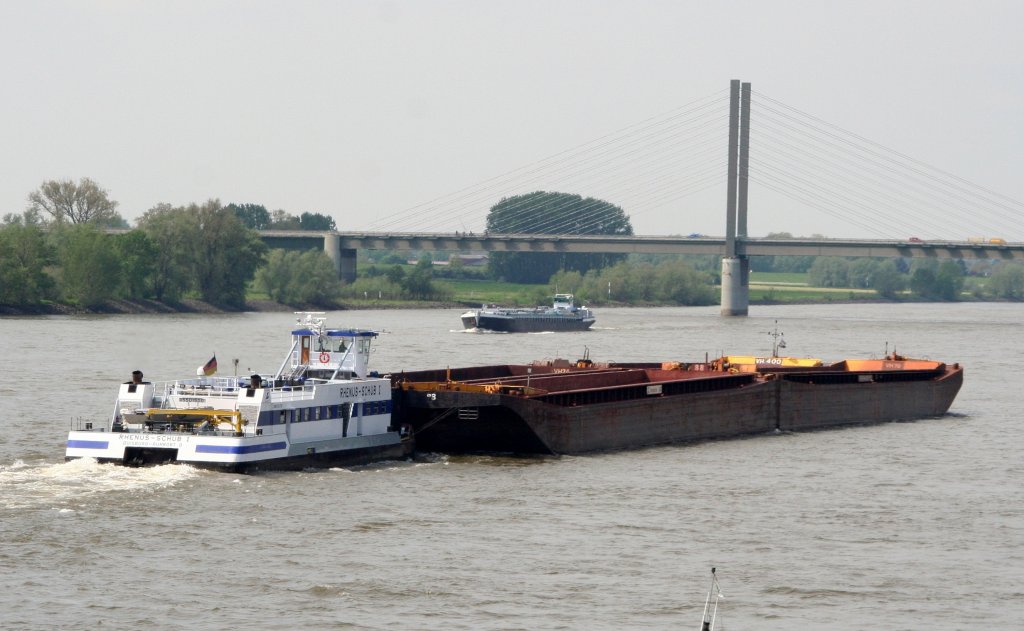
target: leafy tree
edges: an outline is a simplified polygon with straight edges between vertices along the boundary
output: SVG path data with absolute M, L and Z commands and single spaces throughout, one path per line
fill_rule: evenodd
M 186 210 L 196 217 L 198 229 L 197 240 L 194 246 L 196 283 L 198 290 L 204 301 L 236 307 L 244 307 L 246 286 L 253 278 L 256 270 L 263 261 L 267 248 L 255 232 L 246 228 L 232 210 L 220 205 L 218 200 L 210 200 L 201 206 L 193 204 Z
M 235 213 L 227 207 L 222 207 L 217 200 L 211 200 L 202 205 L 192 204 L 186 207 L 174 207 L 164 204 L 149 210 L 140 220 L 139 225 L 157 245 L 157 255 L 154 263 L 153 288 L 157 300 L 178 301 L 189 289 L 196 289 L 204 301 L 234 307 L 243 307 L 246 286 L 265 257 L 266 247 L 255 232 L 245 227 Z
M 420 259 L 413 271 L 406 275 L 402 283 L 403 291 L 411 297 L 417 299 L 424 299 L 429 297 L 436 293 L 432 280 L 433 265 L 432 261 L 428 256 Z
M 297 253 L 291 252 L 281 249 L 274 249 L 269 252 L 265 265 L 258 270 L 255 277 L 255 283 L 257 287 L 269 295 L 272 300 L 287 304 L 289 300 L 289 287 L 295 275 L 294 266 L 296 257 L 288 255 Z
M 294 216 L 281 209 L 272 212 L 270 222 L 267 228 L 273 230 L 298 230 L 321 231 L 332 231 L 336 229 L 334 218 L 320 213 L 303 212 L 300 216 Z
M 405 278 L 406 274 L 404 268 L 399 265 L 395 265 L 388 269 L 385 275 L 388 281 L 396 285 L 401 286 Z
M 194 242 L 198 237 L 198 218 L 183 207 L 176 208 L 166 204 L 160 204 L 146 212 L 139 221 L 139 226 L 150 238 L 156 246 L 156 255 L 153 262 L 152 290 L 157 301 L 175 302 L 181 299 L 193 285 L 193 253 L 195 246 Z
M 809 271 L 809 279 L 811 284 L 818 287 L 849 287 L 849 263 L 844 259 L 836 257 L 818 257 L 812 265 Z
M 43 226 L 44 222 L 38 210 L 29 208 L 20 215 L 15 213 L 8 213 L 3 216 L 2 223 L 8 225 Z
M 336 228 L 334 218 L 327 215 L 316 213 L 303 212 L 299 218 L 300 229 L 314 231 L 334 231 Z
M 269 228 L 271 224 L 271 216 L 269 212 L 263 205 L 255 204 L 236 204 L 232 203 L 227 206 L 232 210 L 247 228 L 258 230 L 265 230 Z
M 38 304 L 55 296 L 55 280 L 44 270 L 56 260 L 54 252 L 47 242 L 43 230 L 36 224 L 9 221 L 5 217 L 5 224 L 0 227 L 0 304 L 24 306 Z
M 124 289 L 127 297 L 131 299 L 147 298 L 151 295 L 150 283 L 155 270 L 157 254 L 157 247 L 153 240 L 142 230 L 136 229 L 124 234 L 113 236 L 113 243 L 121 261 Z
M 296 305 L 308 304 L 321 305 L 332 305 L 340 295 L 341 283 L 330 259 L 323 251 L 311 250 L 300 252 L 276 249 L 271 251 L 266 265 L 256 273 L 256 285 L 268 293 L 272 299 L 285 304 Z
M 121 260 L 111 242 L 112 238 L 91 225 L 83 224 L 66 227 L 54 233 L 54 237 L 58 243 L 58 254 L 61 267 L 60 286 L 64 296 L 86 307 L 95 307 L 121 295 Z
M 298 217 L 292 215 L 281 209 L 279 209 L 272 212 L 272 218 L 271 223 L 268 229 L 275 230 L 296 230 L 301 229 L 300 221 Z
M 538 191 L 532 193 L 504 198 L 491 208 L 487 220 L 487 231 L 493 233 L 580 234 L 631 235 L 633 230 L 628 217 L 621 208 L 605 201 L 564 193 Z M 624 260 L 625 254 L 579 254 L 520 252 L 494 252 L 489 259 L 488 270 L 492 277 L 525 283 L 545 283 L 558 269 L 575 270 L 584 273 L 591 269 L 604 267 Z
M 869 258 L 858 258 L 849 262 L 848 273 L 848 277 L 849 287 L 866 289 L 872 287 L 872 279 L 878 268 L 881 262 L 877 260 Z
M 958 300 L 963 287 L 964 281 L 962 268 L 953 261 L 945 261 L 940 264 L 935 259 L 915 259 L 913 264 L 910 285 L 912 292 L 921 297 L 930 300 Z
M 1024 265 L 1017 263 L 1007 263 L 1001 265 L 993 271 L 989 279 L 988 285 L 990 292 L 996 297 L 1016 301 L 1024 300 Z
M 906 286 L 906 281 L 905 277 L 897 268 L 895 261 L 891 260 L 884 260 L 877 264 L 872 274 L 870 281 L 870 287 L 875 290 L 878 295 L 884 298 L 891 299 L 895 298 L 899 292 L 903 290 Z
M 664 261 L 655 266 L 645 263 L 622 262 L 612 267 L 589 271 L 584 275 L 574 271 L 561 271 L 552 276 L 549 287 L 552 292 L 572 292 L 580 301 L 597 304 L 606 303 L 610 301 L 630 303 L 657 302 L 668 302 L 683 305 L 698 305 L 715 304 L 717 297 L 709 274 L 697 271 L 685 261 L 674 259 Z
M 912 272 L 910 280 L 910 288 L 912 292 L 920 297 L 928 299 L 934 299 L 938 297 L 938 291 L 936 285 L 936 275 L 935 270 L 927 267 L 919 267 Z
M 954 301 L 959 299 L 964 286 L 964 270 L 958 262 L 949 260 L 941 262 L 936 276 L 937 290 L 939 297 L 944 300 Z
M 670 301 L 680 305 L 701 305 L 712 304 L 717 300 L 713 289 L 706 281 L 704 276 L 682 261 L 661 265 L 657 271 L 658 289 L 662 300 Z
M 107 191 L 99 187 L 97 183 L 88 178 L 82 178 L 77 184 L 71 180 L 51 180 L 43 182 L 39 189 L 28 194 L 29 210 L 39 214 L 47 213 L 55 223 L 91 224 L 118 227 L 126 225 L 122 217 L 116 212 L 117 202 L 109 199 Z

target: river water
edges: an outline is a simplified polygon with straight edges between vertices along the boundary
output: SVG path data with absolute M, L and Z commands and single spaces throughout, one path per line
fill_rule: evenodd
M 963 304 L 754 306 L 749 318 L 722 319 L 715 308 L 601 309 L 593 332 L 551 334 L 462 333 L 458 310 L 357 311 L 328 313 L 328 324 L 382 329 L 371 364 L 381 371 L 580 357 L 586 349 L 598 361 L 696 360 L 721 353 L 768 354 L 776 319 L 792 354 L 834 360 L 849 356 L 880 356 L 886 351 L 965 364 L 965 384 L 949 415 L 938 419 L 572 457 L 523 458 L 426 455 L 413 462 L 388 462 L 360 468 L 241 476 L 171 465 L 140 470 L 63 459 L 65 435 L 74 417 L 106 419 L 118 385 L 137 367 L 152 381 L 186 376 L 215 353 L 223 373 L 274 369 L 287 352 L 293 315 L 279 314 L 0 317 L 0 628 L 7 629 L 609 629 L 698 629 L 713 565 L 722 586 L 719 629 L 1020 629 L 1024 627 L 1024 453 L 1019 421 L 1024 359 L 1024 304 Z

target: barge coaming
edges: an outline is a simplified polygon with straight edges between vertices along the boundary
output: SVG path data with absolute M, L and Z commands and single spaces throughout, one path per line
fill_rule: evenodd
M 963 368 L 930 361 L 928 369 L 906 369 L 903 363 L 885 369 L 850 371 L 846 365 L 794 369 L 722 370 L 720 363 L 665 370 L 662 365 L 645 364 L 557 367 L 539 365 L 475 367 L 444 372 L 427 371 L 394 377 L 397 411 L 416 433 L 418 450 L 448 452 L 494 452 L 572 454 L 699 440 L 729 438 L 771 432 L 809 430 L 848 425 L 941 416 L 949 409 L 962 383 Z

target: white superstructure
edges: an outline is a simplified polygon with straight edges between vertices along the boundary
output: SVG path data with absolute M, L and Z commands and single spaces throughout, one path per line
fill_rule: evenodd
M 158 464 L 175 462 L 238 471 L 257 469 L 292 469 L 361 463 L 404 456 L 411 450 L 411 441 L 391 422 L 392 400 L 390 380 L 368 373 L 370 346 L 377 332 L 357 329 L 327 329 L 322 314 L 304 312 L 291 336 L 293 342 L 280 367 L 273 374 L 257 374 L 247 378 L 202 376 L 152 383 L 138 380 L 120 385 L 110 422 L 99 424 L 79 421 L 69 434 L 66 453 L 67 459 L 86 457 L 132 465 Z

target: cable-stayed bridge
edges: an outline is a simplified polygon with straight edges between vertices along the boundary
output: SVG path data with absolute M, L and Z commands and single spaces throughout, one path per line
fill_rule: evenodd
M 264 238 L 273 245 L 320 237 L 343 278 L 355 279 L 355 250 L 362 249 L 716 254 L 723 257 L 723 315 L 742 315 L 747 312 L 748 256 L 790 254 L 794 255 L 1024 259 L 1024 203 L 924 163 L 752 90 L 750 84 L 732 81 L 730 88 L 525 166 L 360 226 L 358 230 L 329 233 L 263 232 Z M 501 200 L 514 200 L 536 191 L 580 193 L 545 221 L 526 220 L 529 208 L 522 207 L 523 220 L 504 223 L 500 235 L 486 225 L 489 209 Z M 794 216 L 803 227 L 825 218 L 830 226 L 856 238 L 827 238 L 818 234 L 791 238 L 749 236 L 747 206 L 751 199 L 759 224 L 784 224 Z M 653 223 L 678 236 L 598 235 L 603 230 L 595 209 L 606 201 L 621 207 L 634 223 Z M 683 226 L 706 221 L 715 216 L 723 237 L 697 235 Z

